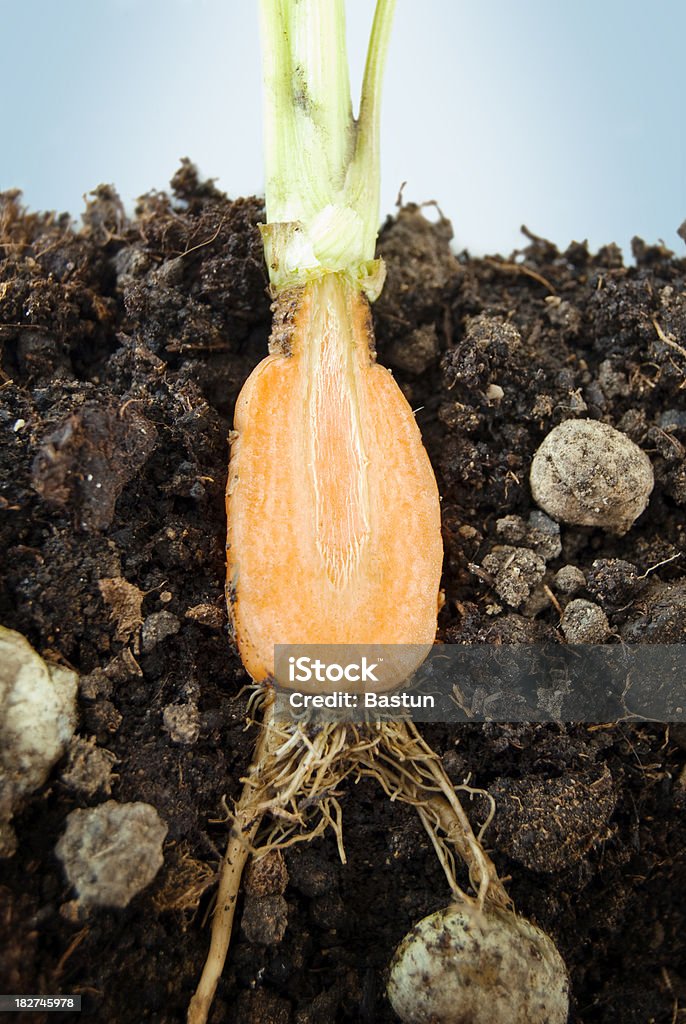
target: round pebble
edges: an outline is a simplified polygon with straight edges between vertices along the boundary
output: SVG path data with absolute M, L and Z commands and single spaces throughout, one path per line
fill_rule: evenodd
M 601 644 L 607 639 L 611 631 L 606 614 L 597 604 L 583 599 L 575 599 L 568 604 L 564 611 L 561 621 L 561 629 L 568 643 L 577 644 Z
M 565 565 L 555 574 L 554 581 L 557 590 L 562 593 L 569 594 L 573 594 L 586 587 L 586 580 L 584 574 L 578 567 L 571 565 Z
M 27 796 L 44 784 L 54 764 L 63 756 L 76 727 L 78 677 L 73 671 L 45 662 L 21 633 L 0 626 L 0 858 L 9 857 L 15 852 L 17 840 L 10 820 Z
M 63 864 L 69 882 L 76 889 L 79 903 L 85 906 L 98 906 L 123 908 L 153 880 L 163 862 L 163 843 L 167 833 L 167 825 L 162 821 L 154 807 L 145 803 L 120 803 L 110 800 L 93 808 L 75 809 L 68 816 L 66 829 L 54 850 Z
M 606 424 L 592 420 L 566 420 L 549 433 L 534 456 L 530 476 L 532 494 L 537 504 L 555 519 L 573 525 L 597 526 L 620 535 L 627 531 L 646 507 L 654 484 L 652 465 L 647 455 L 625 435 Z
M 404 1024 L 565 1024 L 568 1017 L 568 979 L 565 966 L 552 940 L 530 922 L 507 911 L 490 907 L 481 911 L 461 905 L 454 905 L 421 920 L 400 944 L 392 960 L 387 992 L 392 1006 Z

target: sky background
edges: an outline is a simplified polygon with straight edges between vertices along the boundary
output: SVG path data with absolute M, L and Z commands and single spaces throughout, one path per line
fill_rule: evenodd
M 660 239 L 682 256 L 685 248 L 675 231 L 686 216 L 686 3 L 682 0 L 515 0 L 399 0 L 385 85 L 382 134 L 382 215 L 392 211 L 402 181 L 406 201 L 436 200 L 454 223 L 457 247 L 479 254 L 510 251 L 524 244 L 520 224 L 564 247 L 571 241 L 587 239 L 593 248 L 614 240 L 627 251 L 634 233 L 653 243 Z M 83 211 L 83 195 L 102 182 L 114 183 L 130 210 L 136 196 L 153 188 L 165 189 L 182 156 L 188 156 L 232 196 L 263 191 L 261 101 L 257 0 L 0 0 L 4 107 L 0 154 L 0 189 L 20 187 L 30 208 Z M 348 35 L 354 103 L 357 97 L 373 8 L 372 0 L 348 0 Z

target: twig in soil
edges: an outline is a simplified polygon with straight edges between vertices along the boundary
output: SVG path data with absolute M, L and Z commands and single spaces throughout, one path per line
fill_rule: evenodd
M 677 343 L 671 336 L 666 334 L 655 318 L 652 322 L 656 332 L 661 342 L 677 351 L 681 355 L 686 359 L 686 349 Z
M 547 584 L 544 584 L 543 589 L 548 597 L 551 603 L 561 618 L 563 614 L 563 609 L 554 593 Z
M 56 981 L 60 978 L 68 960 L 78 947 L 84 941 L 90 930 L 90 926 L 87 925 L 76 934 L 63 954 L 57 964 L 53 976 L 53 980 Z
M 533 270 L 523 265 L 515 263 L 488 258 L 484 258 L 483 262 L 494 269 L 506 272 L 520 274 L 531 278 L 544 287 L 553 295 L 557 295 L 557 290 L 544 276 Z
M 223 216 L 216 230 L 212 236 L 202 242 L 195 245 L 178 254 L 178 258 L 182 258 L 192 253 L 213 243 L 217 238 L 225 222 L 226 218 Z

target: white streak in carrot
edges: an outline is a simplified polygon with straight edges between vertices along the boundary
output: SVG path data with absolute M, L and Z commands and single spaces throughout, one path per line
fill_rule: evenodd
M 346 302 L 347 291 L 340 288 L 335 278 L 327 277 L 313 285 L 312 304 L 313 313 L 304 342 L 305 357 L 309 363 L 305 377 L 307 389 L 306 405 L 310 428 L 311 461 L 310 468 L 316 514 L 316 546 L 324 562 L 327 576 L 336 589 L 345 588 L 358 568 L 362 549 L 368 540 L 370 531 L 369 491 L 367 475 L 368 457 L 364 449 L 360 417 L 360 358 L 351 329 L 351 314 Z

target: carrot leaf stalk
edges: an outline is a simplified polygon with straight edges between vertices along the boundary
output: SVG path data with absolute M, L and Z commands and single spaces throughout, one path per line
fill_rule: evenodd
M 289 0 L 261 0 L 261 23 L 265 77 L 264 102 L 267 225 L 261 228 L 270 279 L 276 293 L 334 272 L 347 274 L 372 301 L 380 294 L 384 278 L 383 261 L 374 259 L 379 215 L 379 138 L 381 85 L 396 0 L 378 0 L 370 39 L 358 119 L 353 118 L 348 76 L 344 0 L 306 0 L 297 4 Z

